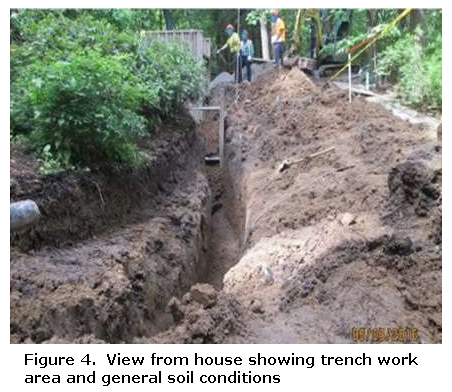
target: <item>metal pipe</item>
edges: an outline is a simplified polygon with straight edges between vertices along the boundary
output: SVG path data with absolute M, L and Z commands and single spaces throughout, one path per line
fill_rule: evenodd
M 352 97 L 352 85 L 351 68 L 351 55 L 349 52 L 348 57 L 348 68 L 349 86 L 349 103 L 351 103 Z
M 39 209 L 37 205 L 34 201 L 30 200 L 21 201 L 10 203 L 10 230 L 18 230 L 26 227 L 30 225 L 39 219 L 41 215 Z

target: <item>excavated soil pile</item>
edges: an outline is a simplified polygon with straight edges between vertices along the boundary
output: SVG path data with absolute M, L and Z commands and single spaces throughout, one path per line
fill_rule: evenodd
M 314 84 L 299 70 L 263 72 L 253 83 L 240 86 L 225 85 L 214 88 L 209 102 L 213 105 L 224 105 L 226 110 L 226 166 L 222 176 L 225 188 L 234 193 L 225 209 L 226 216 L 239 239 L 240 253 L 235 265 L 225 275 L 222 289 L 215 295 L 226 300 L 208 307 L 188 298 L 184 300 L 187 304 L 175 306 L 179 325 L 152 339 L 161 342 L 185 342 L 328 343 L 352 342 L 352 328 L 414 328 L 418 333 L 418 343 L 440 343 L 442 330 L 441 148 L 422 125 L 413 125 L 394 116 L 380 105 L 368 102 L 360 96 L 354 96 L 352 104 L 348 104 L 348 92 Z M 403 341 L 400 334 L 379 338 L 384 341 Z M 235 322 L 218 319 L 219 314 L 234 315 Z M 196 323 L 205 327 L 194 330 L 191 314 L 197 314 Z M 327 149 L 327 152 L 309 159 L 310 155 Z M 286 159 L 289 164 L 283 171 L 279 170 Z M 237 303 L 243 307 L 237 312 Z
M 11 158 L 11 200 L 34 199 L 39 206 L 43 216 L 32 228 L 12 234 L 10 269 L 11 291 L 11 341 L 35 343 L 48 342 L 131 342 L 136 338 L 152 335 L 167 328 L 173 321 L 165 306 L 173 296 L 182 296 L 206 274 L 206 253 L 209 241 L 211 208 L 210 190 L 202 169 L 203 144 L 195 131 L 195 125 L 187 116 L 183 121 L 170 124 L 142 143 L 146 162 L 143 168 L 87 173 L 67 173 L 50 176 L 38 176 L 31 157 L 12 149 Z

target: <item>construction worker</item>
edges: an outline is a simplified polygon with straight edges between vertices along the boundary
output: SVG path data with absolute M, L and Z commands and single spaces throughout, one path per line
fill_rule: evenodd
M 240 50 L 241 43 L 240 42 L 239 36 L 234 30 L 234 26 L 230 24 L 226 27 L 225 31 L 229 38 L 226 43 L 219 49 L 218 48 L 217 54 L 229 47 L 230 52 L 234 55 L 234 76 L 236 82 L 241 83 L 242 81 L 242 68 Z
M 277 9 L 273 9 L 271 13 L 271 41 L 273 46 L 275 61 L 275 67 L 279 68 L 283 66 L 283 55 L 285 40 L 285 25 L 283 21 L 279 15 L 279 11 Z
M 254 55 L 254 49 L 252 41 L 249 38 L 248 31 L 244 29 L 241 33 L 241 52 L 242 66 L 245 66 L 247 71 L 247 79 L 250 83 L 251 81 L 251 59 Z

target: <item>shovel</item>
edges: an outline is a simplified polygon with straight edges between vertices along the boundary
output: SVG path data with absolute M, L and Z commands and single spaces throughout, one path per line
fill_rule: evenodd
M 305 157 L 292 161 L 288 160 L 290 159 L 285 159 L 281 164 L 278 170 L 278 172 L 282 172 L 289 168 L 290 166 L 295 165 L 302 162 L 306 160 L 309 160 L 316 157 L 327 153 L 334 150 L 335 148 L 334 146 L 317 152 Z

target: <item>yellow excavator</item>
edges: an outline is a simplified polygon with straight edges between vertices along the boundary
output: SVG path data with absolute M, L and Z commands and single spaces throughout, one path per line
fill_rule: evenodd
M 315 43 L 317 47 L 317 53 L 320 48 L 322 44 L 323 39 L 321 22 L 320 21 L 320 14 L 319 9 L 299 9 L 296 17 L 294 30 L 293 37 L 293 43 L 291 49 L 292 54 L 298 53 L 301 49 L 301 30 L 304 23 L 310 19 L 314 25 L 315 31 Z
M 344 10 L 333 17 L 326 9 L 299 9 L 296 18 L 293 37 L 292 41 L 293 43 L 290 51 L 291 55 L 299 55 L 298 64 L 300 69 L 310 72 L 316 77 L 324 76 L 333 71 L 342 67 L 347 61 L 347 51 L 338 49 L 338 42 L 347 36 L 350 26 L 351 10 Z M 302 26 L 309 20 L 311 24 L 311 30 L 309 46 L 309 56 L 301 56 L 302 46 Z

